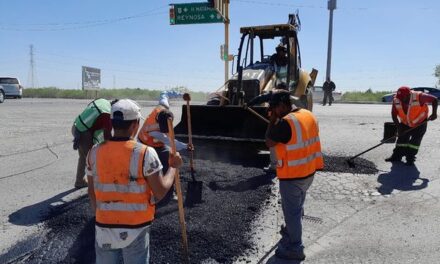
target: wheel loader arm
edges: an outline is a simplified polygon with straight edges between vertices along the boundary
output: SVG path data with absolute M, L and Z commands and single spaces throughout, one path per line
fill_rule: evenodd
M 301 69 L 300 68 L 299 75 L 299 79 L 295 90 L 293 95 L 300 98 L 301 96 L 306 95 L 306 90 L 309 85 L 310 82 L 311 84 L 311 80 L 312 80 L 309 74 L 305 71 Z

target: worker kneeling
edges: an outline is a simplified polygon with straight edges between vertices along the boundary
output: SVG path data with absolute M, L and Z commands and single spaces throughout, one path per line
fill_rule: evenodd
M 269 109 L 271 112 L 270 121 L 266 133 L 266 145 L 271 148 L 275 149 L 277 163 L 276 172 L 279 183 L 282 206 L 285 222 L 285 227 L 280 228 L 282 237 L 278 244 L 275 254 L 278 258 L 286 259 L 305 260 L 304 247 L 302 241 L 302 223 L 303 207 L 307 191 L 313 181 L 315 172 L 317 170 L 323 169 L 324 164 L 320 144 L 318 123 L 316 118 L 309 110 L 293 107 L 291 97 L 289 91 L 278 91 L 273 93 L 269 101 Z
M 96 238 L 95 243 L 96 263 L 118 263 L 119 259 L 123 258 L 125 263 L 149 263 L 149 246 L 150 226 L 154 218 L 155 210 L 155 202 L 163 198 L 173 184 L 176 169 L 182 165 L 182 160 L 179 154 L 170 155 L 168 171 L 162 176 L 162 165 L 155 150 L 136 141 L 133 138 L 138 130 L 141 116 L 139 104 L 129 99 L 122 99 L 113 104 L 111 108 L 111 118 L 114 131 L 114 135 L 110 140 L 94 146 L 90 151 L 87 158 L 87 174 L 89 183 L 88 188 L 91 205 L 96 214 Z

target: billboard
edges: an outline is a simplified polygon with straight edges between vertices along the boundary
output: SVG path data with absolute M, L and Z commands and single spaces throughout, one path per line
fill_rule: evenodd
M 98 90 L 100 89 L 101 79 L 101 70 L 97 68 L 88 67 L 86 66 L 82 66 L 82 89 L 85 90 Z

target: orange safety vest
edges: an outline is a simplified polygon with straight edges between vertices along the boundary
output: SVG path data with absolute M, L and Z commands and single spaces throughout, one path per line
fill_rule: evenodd
M 136 228 L 148 225 L 153 221 L 155 212 L 155 206 L 152 202 L 153 198 L 152 190 L 143 175 L 143 162 L 146 151 L 148 151 L 147 146 L 133 140 L 126 141 L 107 141 L 101 144 L 94 146 L 90 152 L 89 156 L 93 177 L 94 188 L 96 199 L 96 225 L 103 227 L 118 228 Z
M 149 135 L 149 132 L 156 131 L 160 131 L 159 126 L 157 119 L 158 114 L 165 109 L 163 106 L 159 105 L 159 106 L 155 107 L 148 117 L 145 121 L 138 135 L 138 139 L 143 143 L 146 145 L 153 147 L 163 147 L 164 143 L 160 141 Z
M 275 145 L 275 149 L 277 158 L 277 175 L 278 179 L 290 179 L 303 178 L 313 174 L 317 170 L 323 169 L 324 165 L 320 144 L 318 123 L 314 115 L 309 111 L 305 109 L 300 109 L 283 117 L 289 124 L 291 128 L 292 134 L 291 138 L 287 144 L 280 144 Z
M 408 106 L 407 113 L 405 113 L 403 109 L 402 102 L 398 98 L 394 97 L 393 103 L 397 111 L 400 122 L 410 127 L 414 127 L 418 125 L 424 121 L 428 117 L 429 111 L 427 104 L 420 106 L 420 97 L 422 93 L 420 92 L 411 91 L 410 100 Z

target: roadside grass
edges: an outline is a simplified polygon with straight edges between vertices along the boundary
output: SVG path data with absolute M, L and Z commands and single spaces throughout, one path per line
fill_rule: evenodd
M 28 98 L 55 98 L 78 99 L 88 99 L 95 98 L 96 92 L 94 91 L 88 91 L 68 89 L 62 89 L 55 87 L 45 87 L 43 88 L 28 88 L 23 90 L 23 97 Z M 97 93 L 97 98 L 115 99 L 118 98 L 129 98 L 135 100 L 157 100 L 162 90 L 152 90 L 136 88 L 126 88 L 124 89 L 100 89 Z M 350 91 L 343 93 L 341 101 L 346 102 L 381 102 L 384 95 L 387 94 L 392 93 L 392 91 L 373 91 L 370 89 L 364 92 L 356 91 L 350 92 Z M 191 100 L 198 101 L 206 101 L 207 99 L 208 93 L 204 92 L 193 92 L 186 89 L 181 92 L 189 92 L 191 95 Z
M 55 87 L 46 87 L 42 88 L 28 88 L 23 90 L 23 98 L 55 98 L 78 99 L 84 99 L 99 98 L 112 99 L 129 98 L 135 100 L 157 100 L 162 90 L 150 90 L 137 88 L 133 89 L 132 88 L 118 89 L 102 89 L 98 91 L 96 97 L 96 91 L 89 91 L 66 89 L 62 89 Z M 191 96 L 191 100 L 198 101 L 205 101 L 208 93 L 200 92 L 182 91 L 185 92 L 189 92 Z
M 341 101 L 350 102 L 382 102 L 382 98 L 385 94 L 389 94 L 393 92 L 391 91 L 376 91 L 374 92 L 370 89 L 366 90 L 368 91 L 362 92 L 357 92 L 359 91 L 351 92 L 347 92 L 343 93 L 341 100 Z

